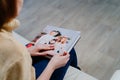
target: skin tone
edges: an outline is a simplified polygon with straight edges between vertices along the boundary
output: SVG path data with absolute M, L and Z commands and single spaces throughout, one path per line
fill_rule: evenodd
M 58 33 L 53 31 L 51 33 L 50 31 L 50 35 L 54 36 L 55 35 Z
M 17 4 L 16 2 L 17 6 L 17 11 L 16 15 L 18 16 L 22 8 L 23 4 L 23 0 L 17 0 Z
M 48 55 L 48 54 L 53 56 L 49 62 L 47 66 L 43 72 L 42 73 L 37 80 L 49 80 L 51 76 L 54 71 L 55 70 L 61 67 L 65 66 L 65 65 L 68 61 L 70 56 L 69 53 L 66 52 L 59 54 L 54 53 L 52 50 L 54 50 L 54 46 L 53 45 L 49 45 L 43 44 L 45 45 L 36 45 L 32 47 L 28 48 L 28 50 L 32 56 L 44 56 Z M 23 2 L 23 0 L 17 0 L 17 14 L 18 16 L 22 8 Z M 43 50 L 42 51 L 42 52 L 39 51 Z
M 53 53 L 54 47 L 53 45 L 43 44 L 39 44 L 41 45 L 35 45 L 29 48 L 28 49 L 29 53 L 30 51 L 31 56 L 44 56 L 51 55 L 51 56 L 55 55 L 54 51 Z

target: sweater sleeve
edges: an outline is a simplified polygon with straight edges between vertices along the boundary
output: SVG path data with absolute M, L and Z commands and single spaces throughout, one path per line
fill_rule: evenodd
M 30 56 L 25 47 L 23 47 L 15 42 L 8 39 L 0 39 L 0 45 L 1 43 L 0 48 L 0 80 L 35 80 L 35 75 L 34 68 L 32 66 L 31 60 Z
M 28 70 L 27 68 L 27 71 L 25 67 L 23 61 L 22 63 L 22 59 L 20 60 L 15 63 L 7 70 L 6 79 L 4 80 L 35 80 L 34 77 L 34 73 L 33 75 L 34 70 L 31 66 L 31 70 Z M 30 68 L 30 67 L 29 66 L 29 68 Z

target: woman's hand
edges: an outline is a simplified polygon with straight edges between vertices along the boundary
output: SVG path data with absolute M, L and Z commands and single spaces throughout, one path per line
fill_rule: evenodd
M 63 54 L 59 53 L 60 54 L 55 54 L 51 59 L 48 65 L 48 66 L 52 66 L 50 67 L 54 69 L 54 70 L 59 68 L 65 66 L 68 61 L 70 56 L 69 53 L 65 52 Z
M 61 53 L 57 54 L 53 53 L 55 54 L 51 59 L 47 66 L 37 80 L 49 80 L 56 68 L 57 69 L 61 67 L 65 66 L 68 61 L 70 56 L 69 53 L 65 52 L 63 54 Z
M 29 53 L 30 51 L 31 56 L 42 56 L 51 55 L 51 56 L 55 55 L 54 51 L 53 53 L 54 47 L 53 45 L 42 44 L 38 44 L 40 45 L 35 45 L 31 47 L 28 48 Z

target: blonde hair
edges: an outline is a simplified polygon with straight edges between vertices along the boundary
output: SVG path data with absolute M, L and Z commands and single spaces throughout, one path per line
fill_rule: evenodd
M 15 18 L 17 15 L 17 0 L 0 0 L 0 27 L 1 29 L 3 25 L 8 22 Z

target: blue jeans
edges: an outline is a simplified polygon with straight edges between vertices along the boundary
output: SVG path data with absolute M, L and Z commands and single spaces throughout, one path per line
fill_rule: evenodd
M 77 68 L 77 58 L 76 53 L 74 49 L 72 49 L 70 53 L 70 60 L 68 62 L 65 66 L 55 70 L 52 75 L 50 80 L 63 80 L 64 77 L 67 70 L 69 66 L 70 65 L 76 68 Z M 35 69 L 36 75 L 36 80 L 38 78 L 43 71 L 47 65 L 49 61 L 50 60 L 44 57 L 40 57 L 36 56 L 38 57 L 32 57 L 33 63 L 33 65 Z

